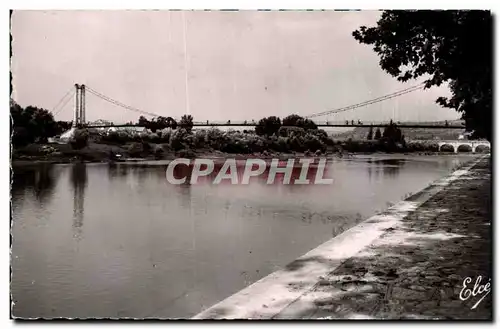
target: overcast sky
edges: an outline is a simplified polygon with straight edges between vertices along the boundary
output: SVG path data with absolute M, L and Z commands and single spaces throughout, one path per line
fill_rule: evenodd
M 290 12 L 267 12 L 245 11 L 234 12 L 202 11 L 191 12 L 169 11 L 16 11 L 12 16 L 12 46 L 13 98 L 23 106 L 34 105 L 51 110 L 76 83 L 84 84 L 97 91 L 128 105 L 161 115 L 177 118 L 186 113 L 192 114 L 196 120 L 251 120 L 270 115 L 285 116 L 292 113 L 304 115 L 349 105 L 380 96 L 412 86 L 419 82 L 400 83 L 383 71 L 378 64 L 379 59 L 370 46 L 359 44 L 352 36 L 352 31 L 363 25 L 374 26 L 380 14 L 372 11 L 356 12 Z M 364 121 L 390 119 L 394 114 L 399 121 L 429 121 L 459 118 L 454 110 L 441 108 L 433 102 L 440 95 L 448 95 L 447 88 L 434 88 L 426 91 L 417 91 L 388 101 L 329 117 L 329 120 L 360 119 Z M 117 122 L 136 121 L 140 114 L 124 110 L 87 93 L 87 120 L 105 119 Z M 59 120 L 72 120 L 75 100 L 71 100 L 55 117 Z

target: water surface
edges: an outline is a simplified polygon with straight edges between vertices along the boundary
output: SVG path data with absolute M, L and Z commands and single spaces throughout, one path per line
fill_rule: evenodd
M 12 191 L 12 281 L 13 315 L 19 317 L 156 317 L 183 318 L 192 316 L 292 261 L 303 254 L 412 192 L 416 192 L 461 164 L 472 159 L 470 155 L 444 156 L 360 156 L 350 159 L 339 159 L 330 164 L 327 172 L 334 180 L 333 185 L 266 185 L 264 180 L 252 180 L 250 185 L 170 185 L 165 178 L 165 163 L 129 164 L 90 164 L 44 165 L 15 167 Z

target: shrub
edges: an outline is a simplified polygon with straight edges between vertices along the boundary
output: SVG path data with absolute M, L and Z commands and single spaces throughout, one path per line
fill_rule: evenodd
M 322 143 L 327 143 L 327 139 L 328 141 L 330 139 L 327 133 L 322 129 L 316 129 L 314 130 L 309 130 L 308 129 L 307 134 L 315 136 L 319 138 Z
M 288 152 L 290 149 L 288 137 L 284 137 L 280 136 L 277 141 L 278 146 L 278 150 L 276 151 L 283 152 Z
M 307 134 L 304 139 L 304 145 L 307 150 L 314 151 L 314 152 L 318 150 L 325 151 L 326 151 L 326 145 L 323 143 L 321 141 L 318 137 L 312 134 Z
M 153 153 L 156 159 L 160 159 L 162 158 L 164 154 L 164 150 L 161 145 L 154 145 L 153 149 Z
M 220 151 L 224 147 L 227 142 L 227 136 L 221 131 L 220 130 L 215 128 L 210 128 L 212 129 L 208 129 L 205 133 L 205 145 Z
M 294 151 L 299 152 L 305 151 L 306 149 L 304 142 L 304 137 L 302 136 L 293 136 L 289 138 L 289 148 Z
M 172 129 L 170 128 L 166 128 L 158 132 L 160 137 L 160 142 L 163 143 L 169 143 L 172 133 Z
M 74 150 L 78 150 L 83 148 L 87 146 L 88 142 L 89 135 L 87 130 L 85 129 L 79 129 L 75 130 L 73 135 L 70 140 L 70 144 L 71 146 Z
M 144 149 L 143 148 L 143 144 L 141 143 L 134 142 L 130 144 L 127 149 L 130 156 L 135 157 L 140 157 L 143 153 Z
M 250 150 L 247 144 L 245 144 L 243 140 L 237 139 L 229 139 L 221 151 L 229 153 L 233 153 L 246 154 L 250 153 Z
M 207 140 L 206 138 L 207 134 L 206 130 L 202 129 L 203 130 L 197 130 L 194 134 L 194 146 L 197 148 L 201 148 L 205 147 L 206 144 L 207 146 Z
M 170 147 L 174 150 L 178 151 L 178 150 L 190 148 L 191 144 L 190 143 L 190 139 L 188 139 L 189 133 L 186 129 L 182 128 L 179 128 L 173 132 L 170 138 Z

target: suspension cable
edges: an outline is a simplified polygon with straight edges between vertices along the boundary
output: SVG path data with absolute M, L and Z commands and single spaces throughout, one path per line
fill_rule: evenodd
M 321 112 L 313 114 L 306 116 L 306 118 L 310 118 L 332 114 L 346 111 L 373 104 L 393 98 L 398 97 L 411 92 L 418 90 L 423 89 L 425 82 L 421 83 L 421 84 L 398 91 L 382 96 L 369 100 L 359 103 L 331 110 Z
M 154 113 L 141 110 L 128 105 L 122 103 L 96 91 L 86 85 L 86 90 L 87 90 L 94 95 L 110 103 L 128 110 L 154 117 L 157 117 L 161 115 L 159 115 Z
M 71 100 L 75 92 L 75 90 L 73 89 L 70 97 L 69 97 L 65 100 L 63 104 L 59 109 L 59 110 L 54 113 L 53 114 L 54 117 L 64 109 L 66 105 L 69 101 L 70 100 Z
M 60 99 L 56 105 L 52 108 L 51 112 L 53 112 L 63 101 L 70 93 L 75 91 L 74 88 L 70 88 L 72 89 L 69 89 L 67 93 Z M 66 105 L 66 102 L 65 103 Z

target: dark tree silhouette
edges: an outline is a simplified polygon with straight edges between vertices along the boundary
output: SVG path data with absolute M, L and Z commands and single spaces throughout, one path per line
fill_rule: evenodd
M 380 140 L 382 138 L 382 134 L 381 133 L 380 128 L 377 128 L 376 132 L 375 133 L 374 139 L 376 140 Z
M 174 119 L 171 117 L 167 117 L 167 122 L 168 126 L 166 127 L 169 127 L 173 129 L 176 129 L 178 125 L 178 124 L 175 119 Z
M 455 109 L 462 114 L 467 130 L 474 130 L 475 137 L 484 137 L 491 141 L 492 117 L 492 56 L 493 52 L 492 31 L 492 14 L 488 11 L 449 10 L 423 11 L 384 11 L 376 26 L 368 28 L 364 26 L 353 32 L 353 37 L 361 43 L 372 45 L 374 50 L 379 56 L 382 69 L 403 82 L 426 75 L 431 77 L 424 82 L 426 88 L 449 82 L 452 98 L 439 97 L 436 102 L 442 106 Z
M 149 123 L 149 120 L 143 116 L 140 116 L 138 122 L 139 125 L 142 126 L 147 127 Z
M 29 106 L 24 109 L 18 104 L 15 101 L 11 100 L 10 109 L 13 136 L 12 134 L 12 142 L 14 146 L 20 146 L 35 142 L 46 142 L 48 137 L 52 137 L 58 134 L 60 129 L 50 112 L 44 109 L 32 106 Z
M 374 127 L 370 126 L 369 131 L 367 136 L 367 140 L 373 140 L 373 128 Z
M 157 130 L 161 130 L 169 127 L 175 129 L 177 128 L 177 123 L 173 118 L 160 116 L 150 121 L 143 116 L 140 116 L 138 122 L 139 125 L 151 130 L 152 132 L 156 132 Z
M 294 126 L 303 128 L 307 130 L 310 129 L 317 129 L 317 125 L 311 120 L 306 118 L 304 118 L 296 114 L 293 114 L 283 118 L 282 125 L 285 126 Z
M 385 127 L 382 136 L 385 139 L 395 143 L 399 143 L 402 142 L 403 136 L 400 128 L 398 128 L 396 124 L 391 120 L 388 126 Z
M 190 115 L 183 115 L 180 120 L 179 125 L 180 127 L 186 129 L 187 132 L 189 132 L 192 130 L 193 124 L 193 117 Z
M 271 117 L 264 118 L 260 120 L 259 121 L 255 128 L 255 131 L 257 135 L 266 135 L 268 136 L 276 134 L 281 126 L 281 121 L 279 117 L 273 116 L 269 116 Z
M 304 119 L 300 116 L 296 114 L 292 114 L 288 116 L 284 118 L 283 117 L 282 124 L 284 126 L 298 126 L 299 121 L 303 120 Z

